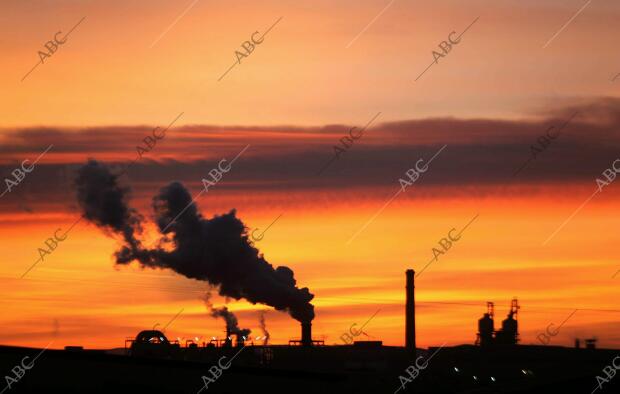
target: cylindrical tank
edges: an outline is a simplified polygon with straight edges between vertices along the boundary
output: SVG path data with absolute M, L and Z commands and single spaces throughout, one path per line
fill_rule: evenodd
M 502 325 L 503 339 L 506 344 L 517 344 L 518 322 L 511 316 L 510 316 L 504 320 L 503 319 Z
M 493 340 L 494 325 L 494 321 L 487 312 L 478 322 L 478 327 L 480 339 L 480 346 L 486 346 L 491 345 Z

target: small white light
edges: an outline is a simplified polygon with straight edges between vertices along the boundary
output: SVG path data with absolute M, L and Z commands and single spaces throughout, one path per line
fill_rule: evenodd
M 521 370 L 522 373 L 526 375 L 527 375 L 527 372 L 525 370 Z
M 244 336 L 242 336 L 243 340 L 246 340 L 246 337 Z
M 212 337 L 212 340 L 216 340 L 217 338 L 216 337 Z
M 456 367 L 454 367 L 454 369 L 456 372 L 460 372 L 458 368 Z
M 491 380 L 494 382 L 497 380 L 492 376 L 491 375 Z
M 477 376 L 474 375 L 473 378 L 474 380 L 478 380 Z

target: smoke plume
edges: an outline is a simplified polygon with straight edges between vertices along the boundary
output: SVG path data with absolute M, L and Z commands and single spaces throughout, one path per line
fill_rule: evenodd
M 208 290 L 204 297 L 204 302 L 212 317 L 217 318 L 223 318 L 226 323 L 226 329 L 229 334 L 233 334 L 239 336 L 243 336 L 248 337 L 251 332 L 251 329 L 240 329 L 238 324 L 238 320 L 234 314 L 225 306 L 220 308 L 215 308 L 210 301 L 211 295 Z
M 143 267 L 170 269 L 189 278 L 201 280 L 218 287 L 220 296 L 247 300 L 252 303 L 266 304 L 280 311 L 286 311 L 299 322 L 310 322 L 314 317 L 314 307 L 310 302 L 314 297 L 307 288 L 297 288 L 293 270 L 285 266 L 273 267 L 248 240 L 247 228 L 241 220 L 237 218 L 235 210 L 207 219 L 200 214 L 189 193 L 181 183 L 174 182 L 162 188 L 153 200 L 155 220 L 160 232 L 164 235 L 158 246 L 150 249 L 144 247 L 136 236 L 141 234 L 143 218 L 127 204 L 129 189 L 120 187 L 116 176 L 103 164 L 91 160 L 79 170 L 77 180 L 77 198 L 85 218 L 107 231 L 122 235 L 125 244 L 115 254 L 117 264 L 127 264 L 137 260 Z
M 213 308 L 211 311 L 211 315 L 215 318 L 221 317 L 225 320 L 226 324 L 227 332 L 234 335 L 247 337 L 251 333 L 251 329 L 243 329 L 239 328 L 238 321 L 235 315 L 225 306 L 220 308 Z
M 270 335 L 266 327 L 266 318 L 265 320 L 266 311 L 260 311 L 259 314 L 259 324 L 264 336 L 263 345 L 268 345 L 268 342 L 270 338 Z
M 136 254 L 141 248 L 140 242 L 134 235 L 142 232 L 141 223 L 143 219 L 135 210 L 129 208 L 126 201 L 128 197 L 129 189 L 118 186 L 117 176 L 111 173 L 107 167 L 93 160 L 89 160 L 87 164 L 79 169 L 76 180 L 77 200 L 85 218 L 100 227 L 123 236 L 126 244 L 123 248 L 133 252 L 117 252 L 116 256 L 118 261 L 123 259 L 122 253 L 129 255 Z

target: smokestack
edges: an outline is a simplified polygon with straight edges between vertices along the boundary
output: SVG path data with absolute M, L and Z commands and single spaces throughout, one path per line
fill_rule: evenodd
M 237 347 L 243 347 L 245 342 L 244 335 L 243 337 L 242 333 L 237 333 L 236 336 L 236 343 Z
M 304 346 L 312 346 L 312 336 L 311 329 L 312 325 L 309 321 L 307 322 L 302 322 L 301 325 L 302 330 L 301 337 L 301 345 Z
M 415 292 L 414 279 L 415 271 L 409 268 L 406 272 L 406 322 L 405 345 L 408 352 L 413 352 L 415 355 L 416 345 L 415 318 Z
M 232 335 L 231 331 L 229 327 L 227 327 L 226 330 L 226 338 L 224 344 L 225 347 L 232 347 L 232 342 L 231 335 Z

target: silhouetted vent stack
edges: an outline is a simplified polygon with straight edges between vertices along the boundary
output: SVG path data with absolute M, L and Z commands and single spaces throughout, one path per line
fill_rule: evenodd
M 229 328 L 227 326 L 226 331 L 226 337 L 224 345 L 226 347 L 232 347 L 232 343 L 231 334 L 232 334 Z
M 304 346 L 312 346 L 312 326 L 311 322 L 302 322 L 301 325 L 302 332 L 301 333 L 301 345 Z
M 415 290 L 414 281 L 415 271 L 409 268 L 406 272 L 406 323 L 405 344 L 408 351 L 415 353 L 416 345 L 415 313 Z

